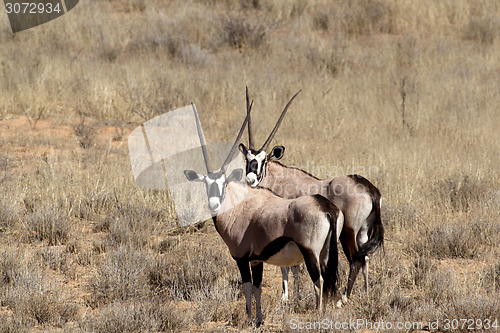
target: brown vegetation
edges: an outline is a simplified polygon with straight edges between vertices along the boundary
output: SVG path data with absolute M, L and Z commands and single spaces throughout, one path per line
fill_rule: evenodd
M 500 139 L 498 106 L 500 102 L 500 2 L 496 1 L 325 1 L 216 0 L 172 1 L 111 0 L 107 1 L 82 1 L 68 14 L 42 26 L 12 36 L 5 13 L 0 16 L 0 332 L 20 332 L 33 330 L 89 332 L 234 331 L 248 328 L 237 268 L 212 225 L 178 231 L 174 208 L 167 192 L 142 190 L 135 185 L 130 168 L 126 139 L 130 130 L 155 115 L 196 102 L 208 142 L 232 139 L 245 111 L 244 87 L 248 84 L 254 103 L 254 127 L 257 138 L 269 133 L 283 105 L 295 90 L 302 89 L 273 141 L 287 147 L 283 163 L 304 168 L 321 178 L 360 172 L 383 192 L 383 222 L 386 228 L 385 254 L 374 255 L 371 264 L 370 298 L 366 300 L 360 280 L 356 283 L 353 298 L 343 309 L 328 307 L 324 315 L 315 313 L 313 290 L 306 274 L 302 274 L 303 298 L 280 304 L 281 280 L 278 268 L 265 266 L 263 292 L 264 331 L 289 331 L 291 319 L 311 321 L 327 318 L 337 322 L 360 317 L 373 321 L 423 321 L 462 318 L 500 319 L 500 215 Z M 342 254 L 341 285 L 346 286 L 346 263 Z

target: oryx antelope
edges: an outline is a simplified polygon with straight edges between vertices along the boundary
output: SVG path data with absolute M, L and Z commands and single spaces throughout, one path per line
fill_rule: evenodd
M 384 234 L 380 211 L 381 197 L 380 191 L 364 177 L 357 175 L 342 176 L 327 180 L 319 179 L 303 170 L 286 166 L 276 161 L 282 158 L 285 148 L 281 146 L 275 146 L 268 155 L 266 151 L 281 123 L 291 103 L 300 91 L 299 91 L 288 102 L 268 138 L 260 149 L 255 149 L 250 117 L 248 112 L 248 126 L 249 148 L 240 143 L 240 148 L 246 159 L 246 179 L 252 188 L 260 187 L 269 189 L 278 195 L 285 198 L 297 198 L 304 195 L 320 194 L 327 198 L 339 208 L 344 213 L 344 223 L 340 236 L 340 241 L 350 265 L 349 279 L 344 300 L 350 296 L 355 281 L 361 267 L 363 272 L 366 292 L 368 297 L 368 256 L 383 244 Z M 283 274 L 283 289 L 287 286 L 288 269 Z M 248 103 L 248 88 L 247 90 L 247 105 Z M 288 294 L 285 289 L 284 294 Z
M 338 253 L 337 249 L 336 224 L 338 220 L 343 220 L 343 215 L 338 208 L 325 198 L 319 195 L 306 196 L 295 199 L 285 199 L 275 195 L 267 189 L 251 188 L 245 181 L 239 182 L 243 175 L 243 169 L 236 169 L 226 176 L 226 168 L 237 149 L 237 145 L 246 126 L 248 115 L 242 126 L 229 154 L 218 172 L 214 172 L 211 166 L 209 155 L 203 136 L 199 133 L 207 174 L 200 174 L 191 170 L 185 170 L 184 174 L 189 181 L 201 182 L 205 184 L 208 198 L 208 207 L 212 214 L 215 227 L 227 246 L 240 271 L 246 300 L 246 309 L 249 320 L 251 316 L 251 296 L 253 291 L 256 302 L 256 325 L 262 324 L 261 301 L 261 285 L 263 269 L 263 262 L 279 266 L 290 266 L 305 262 L 309 274 L 314 284 L 317 309 L 321 310 L 324 298 L 337 292 Z M 244 196 L 238 205 L 233 207 L 232 200 L 236 196 Z

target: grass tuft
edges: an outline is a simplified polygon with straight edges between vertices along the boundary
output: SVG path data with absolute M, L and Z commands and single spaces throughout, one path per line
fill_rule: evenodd
M 261 22 L 252 22 L 244 17 L 231 15 L 225 20 L 224 27 L 225 36 L 224 40 L 226 44 L 232 47 L 237 48 L 249 47 L 256 48 L 260 47 L 265 42 L 265 38 L 267 34 L 267 29 Z
M 26 227 L 31 233 L 29 237 L 31 240 L 47 241 L 49 245 L 60 245 L 64 244 L 68 238 L 68 235 L 70 231 L 70 226 L 69 217 L 57 208 L 53 207 L 48 207 L 36 211 L 29 215 L 26 221 Z

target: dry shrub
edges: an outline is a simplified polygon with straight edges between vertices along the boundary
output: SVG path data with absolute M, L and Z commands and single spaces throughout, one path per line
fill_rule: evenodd
M 456 212 L 468 212 L 475 208 L 486 208 L 495 198 L 494 190 L 491 182 L 467 175 L 457 175 L 451 176 L 443 181 L 439 181 L 435 184 L 434 188 L 446 206 L 450 207 L 451 211 Z
M 218 248 L 209 250 L 204 244 L 195 244 L 191 245 L 184 243 L 180 243 L 175 249 L 171 249 L 169 253 L 160 257 L 148 271 L 150 285 L 155 289 L 165 292 L 174 299 L 179 300 L 201 300 L 210 299 L 220 301 L 232 301 L 240 291 L 238 284 L 240 280 L 235 263 L 228 255 L 226 251 L 222 251 Z
M 414 276 L 414 282 L 417 287 L 425 287 L 428 282 L 429 277 L 431 272 L 437 268 L 432 263 L 430 259 L 423 256 L 421 256 L 413 261 L 414 268 L 413 272 Z
M 403 293 L 398 291 L 393 295 L 389 303 L 390 308 L 399 312 L 400 313 L 410 313 L 414 312 L 415 307 L 416 303 L 415 299 L 409 296 L 405 295 L 404 291 Z
M 96 192 L 92 191 L 85 195 L 84 198 L 78 201 L 76 200 L 70 200 L 70 209 L 73 213 L 75 217 L 87 220 L 91 220 L 95 219 L 99 215 L 114 213 L 120 208 L 120 203 L 115 193 L 108 191 L 104 191 Z
M 456 284 L 456 280 L 455 276 L 451 270 L 439 269 L 435 269 L 430 272 L 426 285 L 424 287 L 425 299 L 430 300 L 437 304 L 442 304 L 446 302 L 454 302 L 456 294 L 458 293 Z
M 72 264 L 72 261 L 69 257 L 69 253 L 62 247 L 44 247 L 34 253 L 34 258 L 33 260 L 57 272 L 61 272 L 67 276 L 71 275 L 74 268 Z
M 21 268 L 20 259 L 19 253 L 13 251 L 9 251 L 3 250 L 0 254 L 0 287 L 11 283 L 15 279 Z
M 3 203 L 4 202 L 0 202 L 0 233 L 2 233 L 10 230 L 16 226 L 17 222 L 17 215 L 18 213 L 16 209 Z
M 251 1 L 245 0 L 240 0 L 240 3 L 239 3 L 242 10 L 261 9 L 262 5 L 261 0 L 249 0 Z
M 0 216 L 0 244 L 15 244 L 25 233 L 28 219 L 61 201 L 53 210 L 65 212 L 82 232 L 65 240 L 67 253 L 39 247 L 43 244 L 21 244 L 37 258 L 51 284 L 17 288 L 15 292 L 34 293 L 24 297 L 34 304 L 40 303 L 40 290 L 62 289 L 81 301 L 82 287 L 93 282 L 97 297 L 88 300 L 96 309 L 79 308 L 86 318 L 63 330 L 106 331 L 126 330 L 153 331 L 221 329 L 248 328 L 237 268 L 216 233 L 182 233 L 166 240 L 160 223 L 173 227 L 175 223 L 141 210 L 140 204 L 170 215 L 172 203 L 148 191 L 138 190 L 133 183 L 125 141 L 106 149 L 99 146 L 83 149 L 71 126 L 80 120 L 67 118 L 78 109 L 88 116 L 85 126 L 96 121 L 120 121 L 129 130 L 154 116 L 193 101 L 199 106 L 208 141 L 232 139 L 244 107 L 244 86 L 248 84 L 255 102 L 256 135 L 264 141 L 289 95 L 303 87 L 276 136 L 276 143 L 287 145 L 286 165 L 313 165 L 377 165 L 384 175 L 367 176 L 383 192 L 383 221 L 387 230 L 386 255 L 380 264 L 375 257 L 370 263 L 371 300 L 364 296 L 362 273 L 358 277 L 351 302 L 341 309 L 326 308 L 331 318 L 377 318 L 394 321 L 472 314 L 479 317 L 483 302 L 486 314 L 499 310 L 492 299 L 500 291 L 497 259 L 500 230 L 498 226 L 498 104 L 498 30 L 495 26 L 498 1 L 474 2 L 463 0 L 450 1 L 392 2 L 384 0 L 320 1 L 315 2 L 279 0 L 239 1 L 222 0 L 170 1 L 81 1 L 73 14 L 14 37 L 7 25 L 0 29 L 1 48 L 0 151 L 0 181 L 2 193 Z M 289 314 L 323 319 L 315 311 L 312 284 L 303 272 L 304 299 L 289 306 L 280 306 L 280 270 L 265 272 L 263 303 L 266 323 L 262 330 L 287 330 Z M 0 260 L 0 295 L 14 305 L 12 281 L 17 281 L 25 263 L 16 259 L 16 250 L 4 248 L 9 257 Z M 21 331 L 38 323 L 26 305 L 0 309 L 0 331 Z M 393 81 L 407 77 L 416 83 L 416 93 L 410 93 L 410 81 L 404 86 L 413 133 L 400 129 L 399 100 Z M 33 119 L 45 105 L 46 111 L 34 130 L 7 129 L 4 124 L 25 112 Z M 74 260 L 77 279 L 65 285 L 56 281 L 67 281 L 66 266 Z M 34 330 L 55 331 L 56 314 Z M 439 258 L 445 258 L 461 271 L 443 272 Z M 69 128 L 72 141 L 57 136 L 59 125 Z M 482 260 L 489 270 L 479 275 L 472 269 Z M 244 23 L 226 26 L 228 12 Z M 26 214 L 15 210 L 25 195 Z M 116 260 L 121 245 L 132 248 Z M 151 308 L 150 302 L 167 305 L 164 310 Z M 44 298 L 48 306 L 59 312 L 57 305 Z M 230 43 L 228 33 L 239 30 Z M 125 202 L 135 202 L 138 206 L 128 207 Z M 43 153 L 48 159 L 47 163 L 38 157 Z M 344 270 L 342 288 L 348 279 Z M 46 121 L 57 126 L 48 130 Z M 151 250 L 158 256 L 147 259 Z
M 422 255 L 426 253 L 438 258 L 474 258 L 481 254 L 484 249 L 491 246 L 495 246 L 495 231 L 498 227 L 495 222 L 488 219 L 478 218 L 472 220 L 465 218 L 458 218 L 449 222 L 433 226 L 429 229 L 422 232 L 420 239 L 425 243 L 417 243 L 416 248 Z
M 151 236 L 159 229 L 166 219 L 162 211 L 157 210 L 146 207 L 142 208 L 128 205 L 118 212 L 117 216 L 106 217 L 97 227 L 103 229 L 108 228 L 107 238 L 109 246 L 116 246 L 123 245 L 132 246 L 136 248 L 142 248 L 148 245 Z
M 484 324 L 485 319 L 490 319 L 492 323 L 497 319 L 498 320 L 500 313 L 500 302 L 495 295 L 488 295 L 480 294 L 473 297 L 468 297 L 468 295 L 460 294 L 452 302 L 448 302 L 441 305 L 444 314 L 444 318 L 452 318 L 481 319 Z M 471 324 L 471 328 L 477 326 L 475 320 L 473 323 L 468 321 L 462 328 L 462 322 L 459 323 L 457 332 L 471 332 L 468 328 Z M 478 330 L 480 330 L 479 326 Z
M 68 243 L 66 247 L 66 251 L 71 261 L 81 266 L 88 266 L 100 264 L 100 261 L 98 255 L 105 252 L 105 248 L 100 248 L 95 244 L 100 242 L 100 240 L 96 240 L 92 242 L 92 247 L 87 246 L 83 246 L 77 240 L 73 240 Z M 104 245 L 101 246 L 104 247 Z M 74 272 L 74 270 L 71 271 Z
M 94 307 L 99 306 L 117 301 L 125 301 L 131 299 L 145 297 L 148 293 L 145 273 L 149 267 L 151 259 L 149 255 L 143 252 L 127 247 L 121 246 L 117 250 L 107 253 L 108 257 L 99 268 L 97 274 L 90 284 L 89 289 L 91 293 L 89 304 Z
M 25 223 L 27 228 L 31 233 L 28 237 L 31 240 L 35 239 L 41 241 L 48 241 L 48 245 L 60 245 L 65 243 L 68 238 L 68 235 L 70 231 L 70 218 L 58 208 L 54 207 L 48 207 L 36 211 L 32 214 L 28 216 Z
M 498 37 L 500 26 L 500 21 L 499 17 L 491 16 L 482 17 L 472 16 L 467 27 L 465 28 L 464 37 L 467 39 L 476 41 L 482 44 L 493 44 L 494 40 Z
M 62 292 L 62 287 L 60 283 L 52 281 L 48 277 L 43 269 L 35 263 L 31 262 L 25 267 L 21 268 L 15 272 L 7 285 L 1 293 L 2 300 L 2 304 L 10 309 L 16 314 L 23 314 L 23 318 L 28 318 L 35 323 L 42 324 L 50 324 L 61 327 L 65 323 L 75 318 L 76 314 L 76 306 L 69 301 Z
M 322 30 L 326 31 L 329 29 L 330 25 L 330 21 L 329 14 L 322 11 L 318 10 L 313 17 L 313 27 L 318 30 Z
M 119 9 L 125 13 L 142 12 L 144 12 L 146 8 L 146 2 L 142 0 L 122 0 L 120 1 L 111 1 L 113 2 L 117 5 Z
M 106 333 L 123 332 L 173 332 L 187 329 L 189 318 L 183 310 L 174 304 L 165 302 L 165 300 L 156 298 L 152 300 L 136 304 L 115 302 L 109 305 L 100 307 L 94 314 L 81 321 L 80 324 L 86 331 Z
M 343 57 L 338 53 L 336 49 L 322 49 L 322 50 L 312 47 L 310 47 L 305 57 L 310 61 L 312 65 L 316 67 L 318 70 L 323 71 L 329 74 L 333 77 L 336 77 L 343 70 L 345 62 Z
M 0 333 L 20 333 L 29 332 L 29 328 L 25 321 L 21 316 L 12 315 L 6 314 L 0 314 Z
M 264 42 L 268 32 L 266 27 L 261 22 L 251 22 L 246 18 L 239 16 L 231 15 L 226 18 L 223 26 L 225 35 L 224 40 L 226 44 L 232 47 L 239 48 L 247 46 L 254 48 L 260 47 Z
M 350 2 L 341 14 L 337 13 L 337 18 L 341 19 L 341 29 L 346 33 L 350 35 L 369 35 L 375 33 L 391 33 L 393 30 L 393 16 L 391 8 L 384 3 L 376 0 L 356 0 Z
M 486 269 L 482 283 L 483 287 L 488 290 L 490 290 L 494 293 L 500 291 L 500 260 L 499 262 Z
M 415 207 L 410 204 L 403 204 L 396 206 L 391 205 L 393 204 L 384 204 L 382 211 L 382 220 L 384 225 L 395 230 L 406 230 L 417 227 L 422 218 L 422 214 Z
M 96 138 L 97 134 L 97 128 L 93 125 L 85 124 L 85 119 L 83 116 L 80 120 L 79 124 L 74 126 L 74 134 L 78 137 L 79 143 L 82 148 L 87 149 L 95 145 Z

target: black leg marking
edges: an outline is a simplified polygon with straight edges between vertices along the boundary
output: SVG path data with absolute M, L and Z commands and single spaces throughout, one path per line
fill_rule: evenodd
M 259 263 L 252 263 L 251 266 L 252 275 L 253 281 L 253 285 L 258 288 L 260 287 L 262 281 L 263 271 L 263 263 L 261 262 L 257 262 Z
M 238 267 L 240 272 L 243 284 L 243 289 L 245 293 L 246 305 L 246 310 L 248 318 L 249 320 L 251 317 L 251 298 L 252 292 L 250 267 L 248 259 L 240 259 L 242 258 L 237 259 L 235 258 Z
M 250 270 L 249 263 L 248 259 L 235 259 L 240 272 L 240 273 L 242 280 L 243 283 L 250 282 L 251 282 L 252 278 Z

